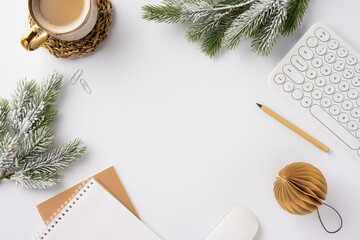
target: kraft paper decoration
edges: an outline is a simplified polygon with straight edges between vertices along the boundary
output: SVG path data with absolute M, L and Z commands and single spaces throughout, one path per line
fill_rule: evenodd
M 322 173 L 315 167 L 309 163 L 301 162 L 296 162 L 286 166 L 278 172 L 279 176 L 276 179 L 274 186 L 274 194 L 277 201 L 284 210 L 292 214 L 299 215 L 306 215 L 314 212 L 321 206 L 326 198 L 327 192 L 327 185 L 326 180 Z

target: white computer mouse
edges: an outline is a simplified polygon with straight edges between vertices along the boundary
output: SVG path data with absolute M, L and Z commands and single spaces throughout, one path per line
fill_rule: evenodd
M 242 207 L 236 207 L 229 212 L 211 232 L 204 240 L 252 240 L 255 236 L 257 232 L 259 227 L 257 219 L 253 213 L 247 209 Z

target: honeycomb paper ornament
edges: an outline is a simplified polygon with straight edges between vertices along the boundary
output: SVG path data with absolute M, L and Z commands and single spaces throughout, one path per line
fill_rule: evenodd
M 315 167 L 309 163 L 301 162 L 296 162 L 286 166 L 280 170 L 274 184 L 274 195 L 279 205 L 286 211 L 292 214 L 299 215 L 306 215 L 312 213 L 322 206 L 327 194 L 327 185 L 326 180 L 322 173 Z

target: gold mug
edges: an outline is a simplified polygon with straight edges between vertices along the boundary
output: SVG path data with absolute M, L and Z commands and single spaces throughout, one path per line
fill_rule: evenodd
M 97 7 L 97 0 L 52 0 L 28 0 L 29 13 L 35 23 L 23 36 L 21 40 L 22 46 L 27 50 L 32 51 L 37 49 L 40 47 L 52 37 L 66 41 L 73 41 L 81 39 L 90 33 L 96 24 L 98 14 Z M 77 4 L 76 8 L 81 10 L 71 15 L 71 17 L 75 20 L 66 25 L 58 25 L 61 19 L 62 22 L 71 20 L 70 17 L 66 20 L 67 14 L 70 15 L 71 4 Z M 56 8 L 54 12 L 50 12 L 46 13 L 45 7 L 53 3 L 61 4 L 57 6 L 55 5 L 49 7 L 55 8 Z M 53 22 L 49 21 L 50 18 L 54 18 L 54 16 L 61 17 L 58 19 L 52 19 Z M 65 18 L 60 19 L 63 15 Z M 48 15 L 48 19 L 44 18 Z M 47 5 L 41 5 L 43 4 L 49 4 Z M 46 9 L 50 11 L 52 9 Z

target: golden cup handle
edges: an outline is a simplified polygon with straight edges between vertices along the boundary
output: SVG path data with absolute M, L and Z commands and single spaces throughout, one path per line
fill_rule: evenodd
M 33 51 L 37 49 L 42 46 L 45 42 L 49 40 L 51 37 L 47 32 L 39 28 L 38 26 L 34 25 L 24 34 L 21 40 L 21 44 L 25 49 L 29 51 Z

